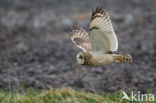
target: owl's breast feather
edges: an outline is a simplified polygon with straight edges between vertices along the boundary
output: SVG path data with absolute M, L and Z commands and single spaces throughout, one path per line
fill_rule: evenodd
M 113 55 L 111 54 L 102 54 L 104 55 L 97 56 L 93 56 L 92 60 L 92 64 L 95 65 L 101 65 L 108 64 L 113 62 Z

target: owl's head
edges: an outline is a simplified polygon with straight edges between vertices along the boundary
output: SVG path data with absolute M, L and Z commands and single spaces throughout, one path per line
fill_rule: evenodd
M 91 54 L 88 52 L 81 52 L 77 54 L 77 60 L 78 64 L 85 65 L 90 65 L 92 61 L 92 54 Z

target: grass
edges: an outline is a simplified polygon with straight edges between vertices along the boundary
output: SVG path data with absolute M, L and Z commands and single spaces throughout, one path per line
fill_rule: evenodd
M 1 91 L 0 94 L 0 103 L 141 103 L 139 102 L 133 102 L 125 101 L 121 101 L 122 93 L 117 93 L 109 94 L 111 93 L 101 94 L 93 93 L 81 91 L 76 91 L 70 88 L 63 88 L 59 89 L 53 89 L 37 92 L 34 90 L 30 90 L 24 93 L 14 92 L 13 93 L 9 92 Z M 150 102 L 151 103 L 156 103 L 156 101 L 154 102 Z M 146 102 L 146 103 L 150 103 L 148 102 Z M 144 101 L 143 103 L 145 103 Z

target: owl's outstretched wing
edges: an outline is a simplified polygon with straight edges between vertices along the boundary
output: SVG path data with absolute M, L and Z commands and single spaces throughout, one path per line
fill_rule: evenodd
M 74 26 L 72 31 L 71 34 L 71 39 L 77 47 L 81 48 L 82 50 L 87 52 L 91 52 L 91 45 L 88 34 L 86 31 L 79 26 Z
M 90 30 L 89 35 L 92 46 L 92 49 L 93 55 L 100 55 L 107 52 L 112 51 L 116 51 L 118 48 L 118 41 L 113 29 L 111 21 L 108 14 L 107 14 L 106 10 L 102 9 L 104 8 L 98 7 L 97 7 L 95 11 L 93 10 L 90 23 Z

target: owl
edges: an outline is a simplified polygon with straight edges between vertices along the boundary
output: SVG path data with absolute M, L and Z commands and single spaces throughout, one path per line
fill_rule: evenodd
M 77 60 L 78 64 L 85 65 L 91 65 L 98 66 L 107 64 L 112 63 L 131 62 L 132 62 L 132 58 L 130 54 L 116 54 L 112 52 L 117 51 L 118 47 L 118 42 L 117 37 L 113 29 L 111 21 L 109 16 L 105 9 L 104 9 L 101 7 L 97 7 L 96 9 L 92 11 L 92 15 L 91 16 L 89 32 L 87 33 L 84 29 L 79 26 L 74 26 L 72 31 L 71 34 L 71 39 L 76 46 L 83 50 L 83 51 L 77 54 Z

